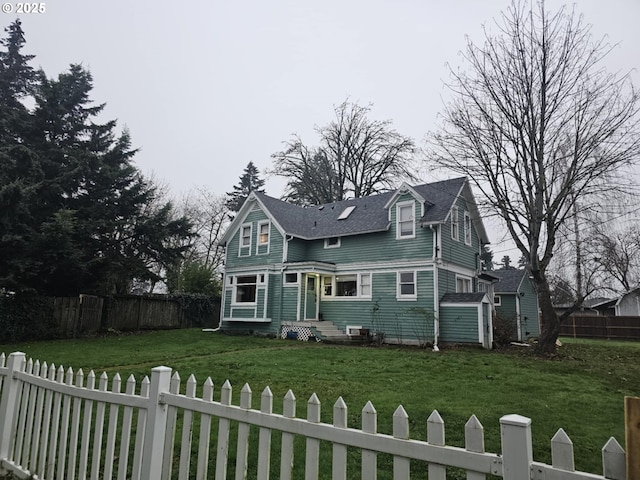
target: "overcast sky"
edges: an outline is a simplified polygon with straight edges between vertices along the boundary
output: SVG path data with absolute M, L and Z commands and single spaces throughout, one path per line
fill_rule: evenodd
M 425 134 L 435 128 L 437 116 L 448 94 L 442 83 L 447 76 L 446 62 L 458 66 L 466 35 L 481 44 L 483 23 L 489 25 L 509 4 L 509 0 L 292 0 L 196 1 L 62 0 L 45 2 L 45 13 L 20 15 L 27 42 L 24 52 L 36 55 L 33 66 L 41 66 L 50 77 L 56 76 L 73 63 L 81 63 L 94 74 L 93 101 L 107 104 L 104 119 L 118 119 L 119 126 L 129 127 L 134 145 L 141 149 L 134 162 L 142 171 L 168 183 L 176 196 L 200 185 L 220 194 L 231 191 L 249 160 L 263 171 L 271 166 L 271 156 L 295 132 L 310 146 L 318 141 L 313 129 L 334 119 L 333 107 L 348 98 L 363 105 L 373 103 L 371 119 L 391 119 L 396 130 L 422 144 Z M 580 0 L 575 4 L 598 38 L 608 33 L 610 43 L 620 43 L 606 62 L 610 71 L 640 70 L 640 0 Z M 267 178 L 266 192 L 277 197 L 282 193 L 283 179 Z M 18 15 L 0 13 L 5 27 Z M 547 8 L 554 9 L 566 2 L 547 0 Z M 493 251 L 500 251 L 500 240 L 492 235 Z M 635 84 L 640 87 L 640 73 L 633 72 Z M 422 180 L 430 181 L 430 172 L 422 171 Z

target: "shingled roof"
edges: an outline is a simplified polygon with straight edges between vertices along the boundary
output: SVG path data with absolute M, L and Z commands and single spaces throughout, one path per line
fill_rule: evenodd
M 523 278 L 527 271 L 523 269 L 508 269 L 506 270 L 497 270 L 488 272 L 496 276 L 500 279 L 494 286 L 494 293 L 517 293 L 522 282 Z
M 420 222 L 423 226 L 445 222 L 454 202 L 461 194 L 468 199 L 471 215 L 483 243 L 489 242 L 466 178 L 461 177 L 452 179 L 414 186 L 404 185 L 397 190 L 360 198 L 351 199 L 315 206 L 301 206 L 288 203 L 259 192 L 252 192 L 222 239 L 225 244 L 235 230 L 253 202 L 261 204 L 273 220 L 286 235 L 309 240 L 386 231 L 390 228 L 388 205 L 392 204 L 395 197 L 410 192 L 424 202 L 425 210 Z M 353 207 L 345 219 L 339 218 L 348 207 Z
M 286 233 L 304 239 L 315 239 L 368 233 L 388 230 L 390 226 L 388 212 L 384 206 L 399 192 L 393 191 L 366 197 L 352 199 L 316 206 L 298 206 L 274 198 L 262 193 L 254 192 L 255 196 L 264 206 Z M 425 224 L 444 222 L 455 200 L 466 182 L 463 177 L 454 179 L 415 186 L 411 188 L 425 199 L 425 214 L 420 221 Z M 355 207 L 346 219 L 339 220 L 340 215 L 350 206 Z

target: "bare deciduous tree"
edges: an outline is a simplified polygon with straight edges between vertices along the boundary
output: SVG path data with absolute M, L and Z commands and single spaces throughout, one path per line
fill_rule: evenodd
M 415 147 L 413 140 L 400 134 L 391 128 L 391 121 L 370 120 L 367 116 L 372 106 L 365 107 L 346 101 L 335 107 L 336 119 L 323 127 L 315 127 L 320 139 L 320 146 L 308 148 L 297 135 L 285 144 L 285 149 L 272 155 L 275 164 L 271 173 L 288 178 L 285 194 L 285 199 L 299 203 L 327 203 L 344 199 L 349 193 L 358 198 L 393 188 L 399 181 L 416 179 L 413 172 L 413 158 Z
M 537 289 L 544 327 L 538 346 L 542 352 L 554 351 L 561 321 L 569 312 L 558 318 L 552 306 L 547 270 L 554 253 L 559 229 L 568 224 L 574 214 L 573 204 L 578 200 L 584 205 L 595 205 L 606 195 L 627 193 L 628 178 L 623 181 L 622 172 L 634 162 L 640 152 L 638 95 L 627 76 L 608 73 L 600 63 L 612 49 L 604 40 L 594 41 L 589 27 L 576 12 L 561 8 L 555 13 L 548 12 L 543 1 L 530 8 L 528 2 L 514 2 L 496 22 L 498 34 L 485 28 L 485 42 L 479 46 L 469 39 L 463 57 L 469 70 L 451 71 L 450 87 L 455 97 L 445 108 L 441 130 L 431 136 L 432 156 L 440 165 L 469 177 L 486 199 L 485 205 L 501 217 L 518 248 L 527 259 Z

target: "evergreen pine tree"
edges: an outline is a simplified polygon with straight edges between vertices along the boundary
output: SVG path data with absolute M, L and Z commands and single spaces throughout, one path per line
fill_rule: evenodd
M 232 212 L 238 212 L 249 195 L 253 191 L 264 192 L 263 188 L 265 181 L 259 177 L 259 171 L 250 160 L 243 173 L 240 177 L 239 184 L 235 185 L 233 191 L 227 193 L 226 207 Z

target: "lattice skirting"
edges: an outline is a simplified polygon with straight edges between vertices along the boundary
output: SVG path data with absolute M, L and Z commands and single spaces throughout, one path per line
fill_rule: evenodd
M 320 342 L 320 340 L 315 334 L 310 327 L 300 326 L 282 326 L 281 333 L 281 339 L 295 339 L 303 341 L 313 341 Z

